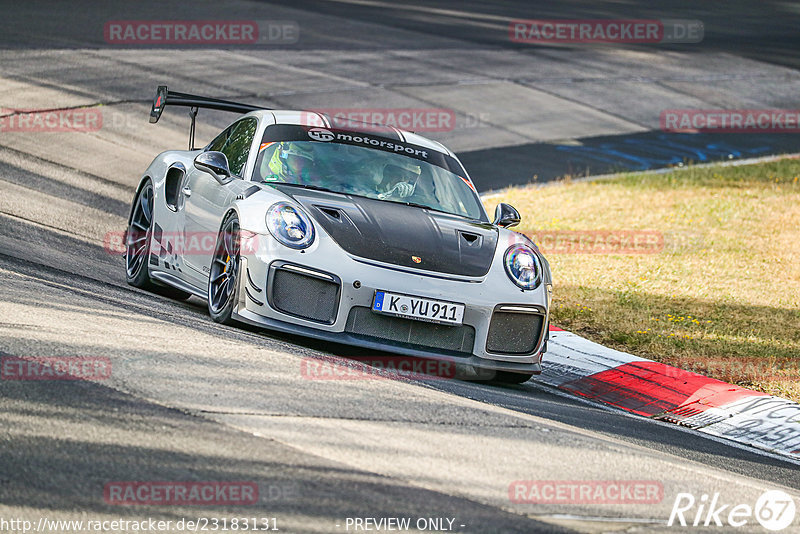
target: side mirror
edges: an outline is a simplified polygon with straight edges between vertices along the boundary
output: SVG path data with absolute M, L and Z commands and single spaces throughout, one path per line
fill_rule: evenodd
M 228 160 L 223 152 L 209 151 L 200 153 L 194 160 L 194 165 L 197 169 L 207 173 L 214 177 L 216 181 L 222 185 L 229 183 L 233 179 L 229 167 Z
M 504 228 L 509 228 L 518 225 L 521 221 L 521 217 L 518 211 L 512 206 L 505 203 L 501 203 L 497 205 L 495 212 L 495 219 L 493 224 Z

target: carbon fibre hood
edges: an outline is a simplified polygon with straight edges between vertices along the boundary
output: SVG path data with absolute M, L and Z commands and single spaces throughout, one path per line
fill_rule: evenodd
M 344 250 L 355 256 L 400 266 L 462 276 L 481 277 L 489 271 L 498 240 L 498 230 L 489 224 L 466 221 L 458 217 L 396 203 L 284 186 L 275 186 L 281 191 L 299 202 L 314 219 Z

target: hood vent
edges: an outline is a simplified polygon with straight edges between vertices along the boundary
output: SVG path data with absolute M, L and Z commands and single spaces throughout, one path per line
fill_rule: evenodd
M 482 236 L 478 234 L 471 233 L 462 231 L 463 230 L 457 230 L 460 237 L 460 244 L 465 245 L 469 247 L 473 247 L 480 248 L 482 241 Z
M 498 240 L 498 230 L 490 225 L 403 204 L 285 186 L 276 186 L 279 190 L 292 197 L 307 209 L 315 220 L 341 248 L 354 256 L 408 268 L 469 277 L 480 277 L 487 274 L 491 266 Z
M 340 210 L 336 208 L 334 208 L 323 206 L 317 206 L 313 206 L 316 208 L 323 214 L 329 218 L 334 220 L 338 222 L 342 222 L 342 214 Z

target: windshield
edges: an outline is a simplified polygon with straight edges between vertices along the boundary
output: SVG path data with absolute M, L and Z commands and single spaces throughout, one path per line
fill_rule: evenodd
M 440 166 L 392 151 L 375 149 L 344 143 L 306 140 L 288 141 L 268 141 L 265 134 L 265 141 L 261 144 L 253 178 L 258 181 L 290 184 L 392 202 L 409 204 L 477 220 L 485 219 L 477 194 L 469 180 Z M 412 150 L 413 145 L 403 144 L 402 148 Z M 400 143 L 387 143 L 383 144 L 400 147 Z M 416 150 L 418 156 L 423 151 Z

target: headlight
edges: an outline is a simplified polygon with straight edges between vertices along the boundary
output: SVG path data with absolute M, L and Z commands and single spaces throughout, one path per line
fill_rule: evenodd
M 280 202 L 271 206 L 268 211 L 266 217 L 266 223 L 270 232 L 279 242 L 288 247 L 296 249 L 301 249 L 306 248 L 312 244 L 314 239 L 314 227 L 310 219 L 303 212 L 284 202 Z
M 510 247 L 505 253 L 504 262 L 506 272 L 509 277 L 516 285 L 525 290 L 530 290 L 534 289 L 541 283 L 542 275 L 542 269 L 540 261 L 537 255 L 527 246 L 518 244 Z

